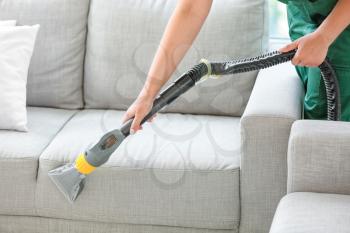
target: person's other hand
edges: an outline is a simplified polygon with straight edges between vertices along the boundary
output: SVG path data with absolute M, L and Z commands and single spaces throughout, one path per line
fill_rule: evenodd
M 142 129 L 142 127 L 140 124 L 144 117 L 148 114 L 151 109 L 152 108 L 154 99 L 146 95 L 142 94 L 140 94 L 136 100 L 134 102 L 128 109 L 124 115 L 122 120 L 124 124 L 127 120 L 128 120 L 134 117 L 130 130 L 130 134 L 133 134 Z M 153 117 L 148 120 L 150 122 L 152 121 L 155 116 L 155 114 Z
M 301 66 L 316 67 L 318 66 L 325 60 L 330 44 L 327 40 L 322 34 L 317 31 L 302 37 L 287 45 L 279 50 L 281 52 L 287 52 L 297 48 L 297 52 L 292 60 L 292 64 L 297 66 Z

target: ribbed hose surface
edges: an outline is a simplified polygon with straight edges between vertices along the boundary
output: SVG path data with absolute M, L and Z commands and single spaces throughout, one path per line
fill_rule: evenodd
M 281 53 L 276 51 L 261 55 L 257 57 L 252 58 L 219 63 L 210 63 L 212 72 L 210 73 L 213 75 L 225 75 L 229 74 L 242 73 L 251 71 L 263 69 L 286 62 L 291 60 L 294 56 L 296 52 L 295 50 L 285 53 Z M 340 94 L 338 82 L 335 72 L 327 59 L 318 67 L 320 68 L 322 77 L 325 84 L 327 100 L 327 119 L 329 120 L 336 121 L 340 119 L 341 112 L 340 99 Z

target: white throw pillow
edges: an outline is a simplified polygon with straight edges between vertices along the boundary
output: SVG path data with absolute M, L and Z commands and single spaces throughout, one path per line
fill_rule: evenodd
M 26 95 L 26 85 L 29 66 L 33 51 L 38 30 L 39 30 L 39 25 L 32 26 L 4 27 L 0 27 L 0 129 L 27 131 Z
M 0 27 L 5 26 L 16 26 L 16 20 L 7 20 L 3 21 L 0 21 Z

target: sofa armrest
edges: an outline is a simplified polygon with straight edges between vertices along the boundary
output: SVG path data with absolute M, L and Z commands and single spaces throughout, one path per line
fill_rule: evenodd
M 301 115 L 304 93 L 302 84 L 293 66 L 289 62 L 281 65 L 272 67 L 268 69 L 260 71 L 256 81 L 248 103 L 243 115 L 242 119 L 254 117 L 267 118 L 275 117 L 277 118 L 300 119 Z
M 288 156 L 288 192 L 318 192 L 344 194 L 350 194 L 350 122 L 344 122 L 318 121 L 305 120 L 294 122 L 292 129 L 289 143 Z
M 295 120 L 300 119 L 302 111 L 303 86 L 295 71 L 294 67 L 288 63 L 260 71 L 247 106 L 241 120 L 241 138 L 242 142 L 241 161 L 241 228 L 244 227 L 240 232 L 268 232 L 275 210 L 281 197 L 285 195 L 287 190 L 287 153 L 288 141 L 292 124 Z

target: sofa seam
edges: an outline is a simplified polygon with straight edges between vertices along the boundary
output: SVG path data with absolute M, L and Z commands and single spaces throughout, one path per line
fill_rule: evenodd
M 94 0 L 88 0 L 89 7 L 88 8 L 85 28 L 86 28 L 85 34 L 84 49 L 84 55 L 82 65 L 83 67 L 81 88 L 82 92 L 82 101 L 83 105 L 82 109 L 85 109 L 86 104 L 85 97 L 85 92 L 84 88 L 85 80 L 85 73 L 86 61 L 88 46 L 88 40 L 89 26 L 90 14 L 92 2 Z
M 262 9 L 263 13 L 262 28 L 262 37 L 260 50 L 262 53 L 265 52 L 264 50 L 264 46 L 265 38 L 267 41 L 265 42 L 269 42 L 268 41 L 269 30 L 266 24 L 266 19 L 267 15 L 266 12 L 265 12 L 268 7 L 267 4 L 267 0 L 263 0 L 263 4 Z M 267 45 L 267 49 L 269 46 L 270 45 Z M 264 30 L 267 29 L 267 32 Z
M 238 229 L 238 225 L 240 220 L 236 220 L 232 221 L 234 225 L 230 228 L 217 228 L 211 227 L 213 228 L 205 227 L 201 227 L 195 226 L 195 227 L 176 225 L 157 224 L 139 223 L 116 222 L 104 221 L 88 220 L 76 219 L 72 219 L 57 217 L 51 217 L 39 215 L 6 215 L 0 214 L 0 218 L 3 217 L 10 217 L 14 218 L 18 217 L 33 218 L 42 218 L 52 220 L 59 220 L 75 222 L 75 221 L 82 222 L 89 222 L 107 224 L 113 224 L 118 225 L 116 224 L 125 225 L 131 225 L 152 226 L 167 227 L 188 228 L 202 229 L 213 230 L 233 230 Z
M 160 216 L 142 215 L 123 215 L 123 217 L 128 217 L 126 218 L 132 217 L 130 218 L 139 217 L 152 218 L 163 219 L 167 221 L 179 220 L 175 217 L 184 217 L 182 216 L 168 217 Z M 228 218 L 221 220 L 222 219 L 218 219 L 216 220 L 225 223 L 233 223 L 241 221 L 238 219 L 234 220 L 233 221 L 231 216 L 228 217 Z M 196 219 L 193 221 L 200 223 L 204 222 L 207 223 L 214 219 L 215 220 L 214 218 L 209 218 L 207 219 Z M 86 217 L 87 219 L 91 219 L 90 218 L 89 216 L 85 216 L 80 214 L 79 216 L 82 217 Z M 108 221 L 99 221 L 97 222 L 113 223 L 113 222 L 106 220 Z M 36 215 L 40 217 L 44 217 L 46 216 L 40 215 Z M 95 221 L 93 220 L 81 220 L 84 221 Z M 63 218 L 57 217 L 60 219 L 65 219 L 67 218 Z M 52 210 L 49 208 L 45 209 L 47 210 Z M 73 220 L 75 216 L 73 216 Z M 74 219 L 77 220 L 79 219 Z M 46 208 L 42 208 L 44 209 Z M 56 218 L 55 216 L 54 218 Z M 67 220 L 69 220 L 68 218 Z M 186 219 L 185 221 L 187 221 Z
M 62 125 L 53 136 L 51 140 L 48 143 L 43 149 L 39 155 L 37 160 L 37 164 L 35 181 L 34 198 L 34 211 L 36 215 L 38 215 L 37 202 L 37 197 L 38 179 L 40 162 L 40 158 L 45 151 L 51 144 L 55 139 L 57 136 L 65 127 L 71 120 L 74 117 L 80 112 L 82 111 L 80 110 L 72 110 L 75 111 Z
M 259 114 L 255 115 L 242 116 L 241 121 L 241 122 L 247 120 L 253 119 L 258 119 L 260 118 L 265 120 L 266 119 L 270 119 L 274 120 L 275 119 L 279 119 L 289 121 L 295 122 L 294 121 L 300 120 L 300 118 L 285 116 L 287 115 L 276 116 L 278 115 L 257 115 Z
M 52 143 L 56 138 L 57 136 L 65 127 L 71 120 L 73 118 L 80 112 L 83 110 L 73 110 L 75 111 L 62 125 L 53 136 L 52 139 L 48 143 L 43 149 L 39 155 L 38 158 L 37 163 L 38 163 L 36 175 L 36 181 L 38 176 L 38 171 L 40 163 L 40 159 L 43 154 L 46 150 Z

